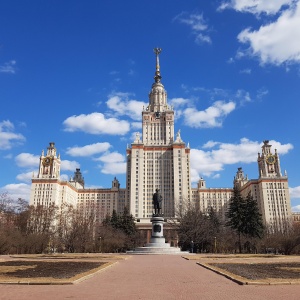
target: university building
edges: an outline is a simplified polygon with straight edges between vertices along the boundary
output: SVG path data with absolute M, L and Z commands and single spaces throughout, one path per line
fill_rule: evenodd
M 174 124 L 175 120 L 174 109 L 167 104 L 167 93 L 161 81 L 159 56 L 161 49 L 154 49 L 156 57 L 156 66 L 154 80 L 149 95 L 149 105 L 142 110 L 142 137 L 137 133 L 135 140 L 126 150 L 127 157 L 126 188 L 121 188 L 118 180 L 113 178 L 111 188 L 97 189 L 86 189 L 84 180 L 79 168 L 75 171 L 74 176 L 68 181 L 60 180 L 60 168 L 61 160 L 52 141 L 49 145 L 46 153 L 41 152 L 38 175 L 33 174 L 30 199 L 30 205 L 42 205 L 47 206 L 54 204 L 60 207 L 64 203 L 72 205 L 82 210 L 93 209 L 96 213 L 97 221 L 101 222 L 106 216 L 111 214 L 114 209 L 121 214 L 126 206 L 134 217 L 140 230 L 150 228 L 150 219 L 153 212 L 152 195 L 158 187 L 163 197 L 163 211 L 165 218 L 171 218 L 176 216 L 176 210 L 185 203 L 190 201 L 194 203 L 206 214 L 212 207 L 224 221 L 229 200 L 233 192 L 233 188 L 208 188 L 204 179 L 200 178 L 196 188 L 191 188 L 190 161 L 190 147 L 184 143 L 181 137 L 180 130 L 175 134 Z M 238 168 L 233 184 L 238 187 L 245 198 L 249 192 L 257 201 L 265 224 L 273 231 L 284 231 L 291 221 L 292 217 L 287 174 L 282 175 L 281 170 L 279 156 L 276 150 L 272 151 L 272 147 L 268 141 L 264 141 L 261 153 L 258 153 L 258 179 L 248 179 L 244 174 L 242 168 Z

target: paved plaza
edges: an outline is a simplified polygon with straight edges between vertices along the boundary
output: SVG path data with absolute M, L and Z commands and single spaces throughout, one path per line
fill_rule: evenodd
M 196 260 L 185 260 L 179 255 L 136 255 L 120 261 L 112 266 L 94 275 L 94 276 L 75 285 L 0 285 L 0 299 L 7 300 L 37 299 L 41 300 L 80 299 L 108 299 L 131 299 L 129 300 L 142 299 L 164 300 L 173 299 L 202 299 L 213 300 L 240 299 L 244 300 L 253 299 L 257 300 L 264 299 L 281 299 L 296 300 L 300 299 L 300 285 L 239 285 L 224 277 L 219 275 L 196 264 Z

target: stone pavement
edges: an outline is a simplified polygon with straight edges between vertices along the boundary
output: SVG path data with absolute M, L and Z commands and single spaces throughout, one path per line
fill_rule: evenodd
M 10 300 L 37 299 L 42 300 L 79 299 L 83 300 L 88 299 L 106 300 L 115 299 L 123 299 L 127 300 L 146 299 L 160 300 L 177 299 L 231 300 L 240 299 L 244 300 L 253 299 L 257 300 L 264 299 L 270 299 L 274 300 L 281 299 L 296 300 L 300 299 L 300 285 L 244 286 L 239 285 L 213 272 L 203 268 L 196 264 L 196 260 L 185 260 L 179 255 L 137 255 L 124 260 L 120 261 L 112 267 L 108 268 L 89 279 L 75 285 L 66 285 L 62 286 L 56 285 L 31 285 L 27 286 L 21 285 L 0 285 L 0 299 Z

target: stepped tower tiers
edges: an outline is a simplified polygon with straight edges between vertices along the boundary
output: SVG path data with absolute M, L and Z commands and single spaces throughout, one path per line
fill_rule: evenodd
M 268 140 L 264 140 L 263 143 L 262 150 L 262 154 L 258 153 L 258 157 L 259 177 L 262 178 L 270 177 L 274 178 L 278 178 L 282 177 L 281 171 L 280 168 L 280 163 L 276 148 L 274 154 L 272 154 L 271 149 L 271 145 L 270 145 Z
M 60 155 L 57 156 L 56 150 L 54 142 L 50 142 L 48 147 L 47 148 L 47 152 L 45 156 L 44 154 L 44 150 L 42 150 L 42 153 L 40 157 L 39 170 L 37 177 L 37 178 L 52 179 L 58 179 L 60 176 L 60 163 L 61 165 Z
M 156 56 L 156 69 L 154 79 L 151 90 L 149 94 L 149 105 L 142 112 L 142 140 L 138 132 L 135 140 L 127 150 L 127 198 L 130 204 L 130 208 L 132 215 L 139 219 L 152 217 L 153 209 L 152 200 L 152 196 L 157 188 L 161 191 L 163 199 L 162 211 L 164 212 L 165 217 L 174 217 L 176 210 L 182 201 L 190 199 L 191 188 L 190 177 L 190 150 L 181 139 L 180 130 L 174 138 L 174 110 L 167 104 L 167 93 L 161 81 L 159 56 L 161 52 L 161 48 L 155 48 L 154 52 Z

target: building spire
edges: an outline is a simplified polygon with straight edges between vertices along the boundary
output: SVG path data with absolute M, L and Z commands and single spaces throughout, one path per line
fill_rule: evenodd
M 154 78 L 156 83 L 160 82 L 161 78 L 162 78 L 160 74 L 159 56 L 160 52 L 161 54 L 162 49 L 160 48 L 155 48 L 153 49 L 156 56 L 156 70 Z

